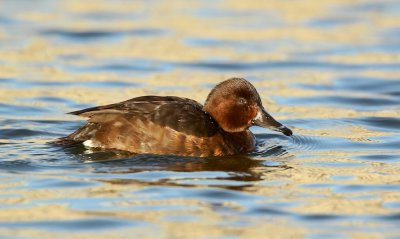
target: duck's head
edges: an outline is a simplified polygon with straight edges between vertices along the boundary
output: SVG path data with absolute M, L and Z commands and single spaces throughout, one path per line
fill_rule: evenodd
M 288 136 L 292 135 L 292 131 L 288 128 L 277 121 L 266 111 L 262 105 L 260 97 L 254 86 L 246 80 L 241 78 L 232 78 L 222 82 L 215 86 L 209 94 L 205 103 L 203 110 L 209 113 L 217 122 L 224 131 L 231 132 L 239 132 L 247 130 L 250 127 L 254 125 L 278 131 Z

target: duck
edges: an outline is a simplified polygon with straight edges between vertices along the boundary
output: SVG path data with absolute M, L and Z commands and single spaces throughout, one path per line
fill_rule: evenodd
M 280 132 L 287 136 L 292 136 L 292 130 L 275 120 L 264 108 L 260 97 L 255 87 L 248 80 L 241 78 L 231 78 L 217 84 L 209 93 L 203 105 L 192 99 L 174 96 L 159 96 L 151 95 L 138 97 L 117 103 L 89 108 L 68 113 L 74 115 L 87 118 L 87 122 L 73 133 L 56 141 L 60 144 L 83 144 L 86 148 L 93 149 L 126 151 L 137 154 L 174 155 L 179 156 L 206 157 L 214 157 L 246 154 L 256 150 L 256 140 L 254 134 L 248 129 L 253 126 L 258 126 Z

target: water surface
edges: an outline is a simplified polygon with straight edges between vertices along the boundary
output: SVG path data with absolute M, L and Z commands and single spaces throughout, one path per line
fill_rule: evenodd
M 128 237 L 149 238 L 400 238 L 400 40 L 400 6 L 398 1 L 267 1 L 108 1 L 84 2 L 76 0 L 61 1 L 40 0 L 36 1 L 0 1 L 0 238 L 124 238 Z M 288 137 L 259 128 L 252 128 L 258 140 L 257 151 L 248 155 L 208 159 L 146 155 L 130 155 L 123 152 L 92 152 L 81 146 L 64 148 L 48 144 L 53 139 L 67 135 L 83 124 L 83 120 L 64 113 L 96 105 L 112 103 L 147 94 L 174 95 L 191 98 L 203 102 L 211 88 L 220 81 L 233 76 L 245 77 L 256 86 L 268 111 L 280 121 L 294 130 L 294 137 Z

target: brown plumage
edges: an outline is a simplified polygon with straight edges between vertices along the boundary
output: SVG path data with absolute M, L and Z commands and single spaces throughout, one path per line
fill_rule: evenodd
M 118 103 L 71 112 L 71 114 L 89 118 L 88 122 L 75 132 L 66 137 L 59 139 L 58 143 L 64 144 L 82 142 L 85 146 L 98 148 L 123 150 L 142 154 L 146 153 L 204 157 L 230 155 L 249 152 L 255 149 L 255 140 L 253 134 L 247 129 L 254 124 L 263 126 L 267 125 L 288 135 L 292 132 L 271 118 L 262 107 L 260 98 L 255 88 L 246 79 L 232 78 L 217 85 L 210 93 L 204 106 L 194 100 L 172 96 L 142 96 Z

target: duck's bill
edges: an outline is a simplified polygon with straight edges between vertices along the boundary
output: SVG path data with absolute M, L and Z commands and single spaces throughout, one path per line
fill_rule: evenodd
M 293 134 L 292 130 L 291 130 L 277 121 L 263 109 L 261 109 L 253 121 L 253 124 L 264 128 L 268 128 L 272 130 L 280 132 L 287 136 L 291 136 Z

